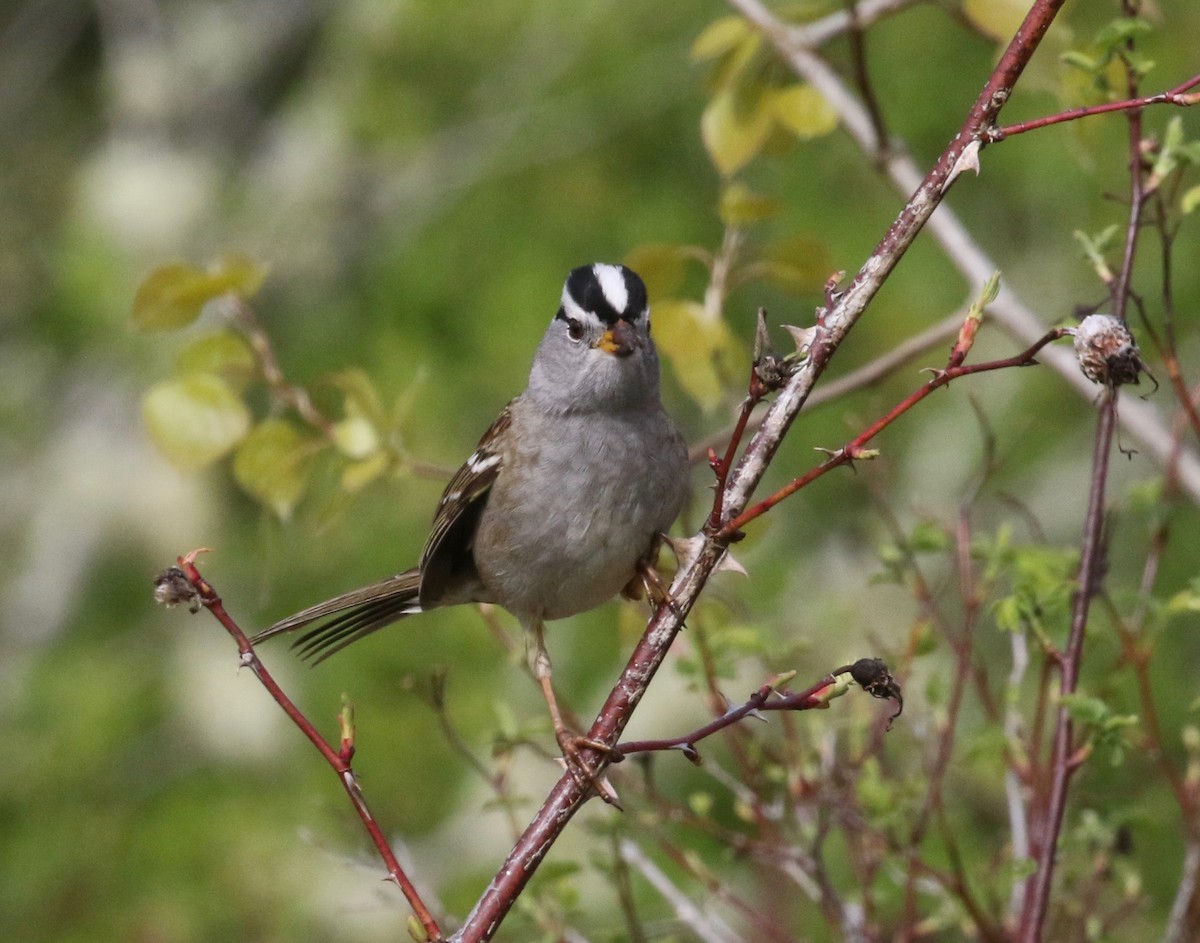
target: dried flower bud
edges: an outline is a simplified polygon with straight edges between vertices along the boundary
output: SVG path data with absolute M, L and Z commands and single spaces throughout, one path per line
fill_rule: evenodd
M 193 614 L 199 611 L 201 604 L 199 595 L 182 570 L 176 566 L 171 566 L 157 576 L 154 582 L 154 596 L 157 603 L 167 608 L 171 608 L 185 603 Z
M 1112 388 L 1125 384 L 1137 384 L 1139 375 L 1145 369 L 1135 340 L 1124 322 L 1107 314 L 1096 313 L 1084 318 L 1079 327 L 1072 330 L 1075 350 L 1082 372 L 1092 381 Z

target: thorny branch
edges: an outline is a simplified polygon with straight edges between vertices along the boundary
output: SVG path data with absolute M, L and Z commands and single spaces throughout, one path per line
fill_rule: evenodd
M 369 808 L 351 764 L 355 749 L 352 717 L 348 709 L 342 712 L 340 749 L 334 749 L 277 683 L 258 657 L 245 633 L 225 609 L 222 599 L 195 567 L 195 557 L 204 550 L 196 550 L 178 558 L 177 565 L 167 569 L 155 581 L 155 598 L 166 607 L 186 603 L 194 613 L 202 606 L 210 611 L 237 643 L 241 666 L 248 667 L 271 696 L 317 749 L 334 771 L 385 864 L 389 879 L 399 887 L 410 905 L 427 939 L 437 941 L 443 939 L 438 924 L 422 900 L 419 893 L 399 864 L 391 847 Z
M 1064 699 L 1075 693 L 1078 683 L 1092 600 L 1101 588 L 1107 565 L 1104 531 L 1109 462 L 1117 420 L 1117 391 L 1109 388 L 1102 401 L 1095 437 L 1087 511 L 1082 536 L 1080 566 L 1072 606 L 1067 646 L 1057 659 L 1060 703 L 1055 712 L 1049 763 L 1050 787 L 1030 827 L 1038 869 L 1027 879 L 1017 936 L 1019 943 L 1039 943 L 1042 939 L 1065 812 L 1069 784 L 1076 769 L 1073 720 Z M 1122 322 L 1125 318 L 1146 196 L 1141 155 L 1142 129 L 1140 109 L 1128 110 L 1130 203 L 1120 275 L 1112 289 L 1113 316 Z M 1127 64 L 1126 76 L 1131 95 L 1136 95 L 1137 72 Z
M 1064 0 L 1038 0 L 997 65 L 955 138 L 926 176 L 884 238 L 837 301 L 822 312 L 810 354 L 783 387 L 726 483 L 723 493 L 725 522 L 735 520 L 741 515 L 787 431 L 835 351 L 945 195 L 965 149 L 978 145 L 979 132 L 992 125 Z M 587 736 L 611 745 L 616 743 L 703 587 L 725 554 L 728 538 L 723 525 L 722 536 L 706 536 L 694 558 L 681 566 L 670 589 L 670 601 L 660 606 Z M 566 775 L 558 783 L 481 898 L 456 940 L 468 943 L 490 939 L 549 848 L 587 798 L 573 776 Z M 757 0 L 733 0 L 735 6 L 765 33 L 778 23 Z M 610 760 L 600 756 L 594 765 L 597 776 Z

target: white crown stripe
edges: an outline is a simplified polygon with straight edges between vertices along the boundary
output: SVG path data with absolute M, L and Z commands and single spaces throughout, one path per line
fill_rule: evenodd
M 618 266 L 608 264 L 598 263 L 593 266 L 593 271 L 598 281 L 605 298 L 614 310 L 619 313 L 626 311 L 629 299 L 624 273 Z

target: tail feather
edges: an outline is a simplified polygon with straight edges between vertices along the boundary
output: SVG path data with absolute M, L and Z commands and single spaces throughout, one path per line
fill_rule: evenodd
M 415 598 L 382 600 L 364 605 L 308 631 L 293 643 L 301 658 L 317 664 L 356 641 L 408 615 L 420 612 L 420 607 Z
M 352 591 L 309 608 L 278 622 L 251 638 L 255 644 L 277 635 L 312 626 L 292 644 L 303 658 L 318 663 L 353 642 L 407 615 L 421 611 L 418 596 L 420 573 L 414 569 L 363 588 Z

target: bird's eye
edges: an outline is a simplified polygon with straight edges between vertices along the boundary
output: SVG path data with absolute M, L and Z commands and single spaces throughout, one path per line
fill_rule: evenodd
M 580 321 L 572 319 L 568 319 L 568 333 L 570 338 L 575 341 L 579 341 L 583 339 L 585 332 L 584 327 Z

